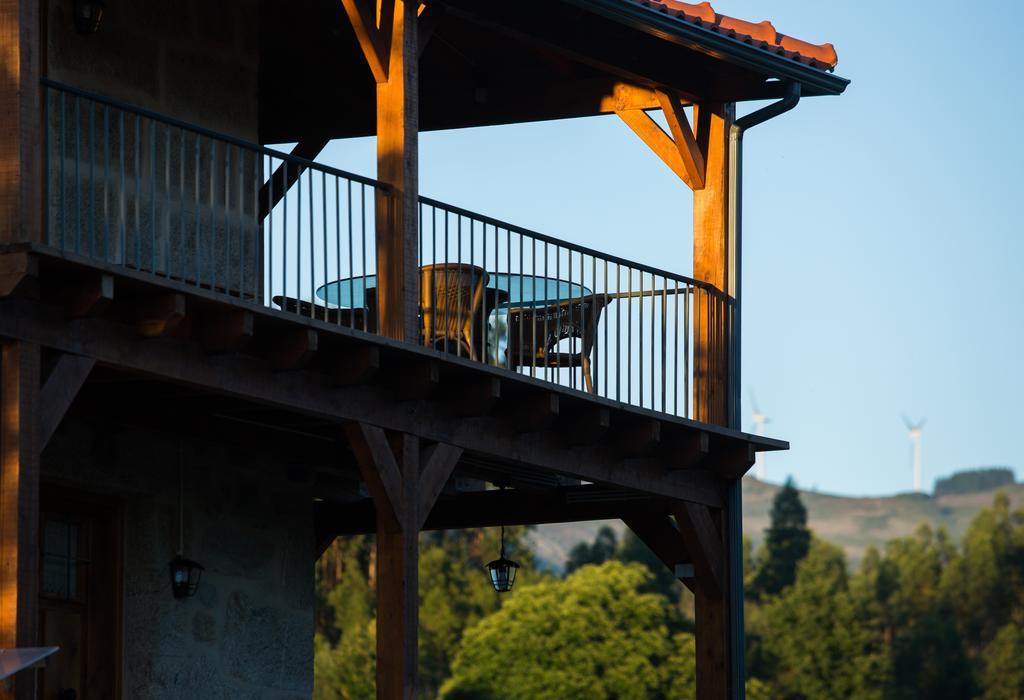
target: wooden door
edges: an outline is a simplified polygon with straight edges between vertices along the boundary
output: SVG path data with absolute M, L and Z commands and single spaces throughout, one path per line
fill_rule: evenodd
M 44 700 L 79 700 L 120 697 L 120 603 L 121 597 L 119 509 L 116 504 L 64 491 L 45 491 L 41 494 L 40 543 L 40 631 L 43 645 L 61 647 L 41 672 L 40 697 Z

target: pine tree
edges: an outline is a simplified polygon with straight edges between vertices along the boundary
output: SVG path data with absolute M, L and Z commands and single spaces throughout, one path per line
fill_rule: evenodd
M 752 594 L 756 598 L 775 595 L 794 583 L 798 563 L 806 557 L 810 546 L 811 534 L 807 526 L 807 513 L 793 482 L 790 477 L 774 499 L 771 514 L 771 525 L 766 531 L 766 538 L 759 568 L 754 578 Z

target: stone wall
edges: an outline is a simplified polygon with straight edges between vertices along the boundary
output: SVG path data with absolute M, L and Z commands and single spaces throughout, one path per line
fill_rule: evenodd
M 273 463 L 258 453 L 195 440 L 182 443 L 177 436 L 130 428 L 94 427 L 80 419 L 68 419 L 52 440 L 42 458 L 43 482 L 116 497 L 123 506 L 123 680 L 124 698 L 298 698 L 312 695 L 314 575 L 311 482 L 288 474 L 287 464 Z M 178 546 L 179 453 L 184 494 L 184 555 L 206 566 L 197 595 L 182 601 L 172 597 L 167 566 Z
M 47 11 L 47 58 L 45 71 L 49 78 L 250 141 L 257 139 L 257 104 L 259 44 L 259 16 L 257 0 L 177 0 L 173 2 L 140 2 L 136 0 L 108 0 L 98 32 L 81 36 L 74 29 L 71 0 L 49 0 Z

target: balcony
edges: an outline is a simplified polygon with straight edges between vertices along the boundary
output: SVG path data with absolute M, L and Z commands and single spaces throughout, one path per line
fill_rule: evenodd
M 391 204 L 389 188 L 373 180 L 219 134 L 47 80 L 45 84 L 45 243 L 63 257 L 87 260 L 221 298 L 238 307 L 256 307 L 280 316 L 299 316 L 351 335 L 377 335 L 380 327 L 377 212 Z M 418 337 L 409 341 L 443 358 L 481 364 L 586 395 L 681 418 L 721 424 L 721 416 L 699 416 L 695 406 L 709 404 L 698 395 L 725 373 L 735 309 L 730 298 L 706 283 L 633 262 L 427 198 L 420 198 L 418 256 Z

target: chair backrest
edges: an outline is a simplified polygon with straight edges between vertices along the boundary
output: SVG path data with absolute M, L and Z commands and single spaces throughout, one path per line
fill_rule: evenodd
M 447 263 L 421 267 L 420 305 L 423 315 L 423 331 L 425 344 L 432 345 L 438 340 L 458 340 L 468 343 L 474 318 L 482 302 L 487 273 L 484 269 L 469 264 Z
M 571 337 L 580 341 L 579 351 L 575 354 L 577 358 L 588 357 L 592 351 L 602 310 L 612 298 L 602 293 L 563 301 L 544 306 L 513 308 L 508 311 L 508 333 L 507 354 L 512 367 L 518 367 L 544 363 L 554 354 L 557 343 Z

